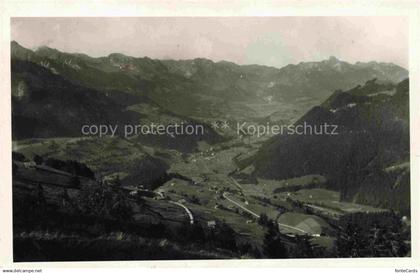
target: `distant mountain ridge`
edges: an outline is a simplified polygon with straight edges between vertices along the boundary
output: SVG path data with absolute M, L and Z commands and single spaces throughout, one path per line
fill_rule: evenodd
M 74 83 L 99 90 L 117 90 L 149 98 L 162 107 L 178 114 L 204 118 L 230 118 L 234 119 L 242 117 L 252 118 L 256 116 L 255 109 L 246 102 L 258 102 L 263 103 L 267 101 L 294 102 L 307 99 L 312 106 L 321 102 L 329 96 L 334 90 L 351 88 L 373 78 L 387 82 L 396 83 L 408 77 L 408 70 L 393 64 L 372 62 L 351 64 L 332 57 L 327 60 L 319 62 L 306 62 L 279 68 L 257 65 L 238 65 L 227 61 L 214 62 L 210 60 L 197 58 L 192 60 L 156 60 L 148 58 L 136 58 L 117 53 L 110 54 L 105 57 L 95 58 L 82 54 L 65 53 L 48 47 L 41 47 L 34 51 L 24 48 L 16 42 L 11 42 L 12 58 L 36 63 L 45 67 Z

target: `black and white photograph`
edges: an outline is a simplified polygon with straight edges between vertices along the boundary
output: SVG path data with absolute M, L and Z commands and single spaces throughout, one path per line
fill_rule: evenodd
M 410 218 L 409 77 L 407 66 L 407 19 L 398 17 L 277 17 L 217 18 L 11 18 L 11 45 L 13 168 L 13 237 L 15 261 L 50 261 L 299 258 L 410 257 Z
M 0 196 L 2 203 L 9 195 L 10 207 L 2 207 L 10 219 L 11 264 L 20 265 L 55 263 L 106 262 L 149 262 L 155 267 L 161 262 L 182 262 L 205 261 L 206 266 L 231 260 L 274 262 L 348 262 L 378 258 L 386 263 L 402 257 L 406 262 L 406 269 L 397 264 L 387 272 L 415 273 L 418 269 L 410 261 L 418 256 L 416 244 L 418 227 L 414 167 L 420 145 L 412 133 L 420 128 L 413 98 L 413 58 L 417 55 L 410 45 L 414 40 L 412 17 L 400 15 L 279 15 L 221 16 L 85 16 L 37 15 L 9 17 L 8 59 L 1 62 L 7 67 L 9 88 L 2 91 L 10 102 L 3 114 L 11 119 L 0 131 L 9 130 L 9 146 L 2 150 L 10 160 L 10 193 L 4 191 Z

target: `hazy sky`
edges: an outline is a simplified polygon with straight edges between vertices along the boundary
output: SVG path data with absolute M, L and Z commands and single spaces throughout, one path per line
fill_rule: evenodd
M 241 64 L 260 64 L 281 67 L 290 63 L 298 63 L 302 61 L 318 61 L 333 56 L 349 62 L 364 61 L 374 61 L 392 62 L 404 67 L 408 67 L 408 20 L 403 17 L 223 17 L 204 18 L 178 17 L 143 17 L 139 18 L 12 18 L 12 39 L 31 49 L 44 45 L 68 52 L 85 53 L 92 56 L 104 56 L 116 52 L 137 57 L 147 56 L 151 58 L 166 59 L 190 59 L 200 57 L 208 58 L 215 61 L 226 60 Z

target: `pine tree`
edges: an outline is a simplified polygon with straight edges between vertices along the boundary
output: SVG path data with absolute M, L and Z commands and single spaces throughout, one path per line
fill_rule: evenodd
M 342 229 L 338 235 L 336 243 L 337 247 L 338 257 L 365 257 L 366 252 L 365 249 L 367 245 L 367 239 L 365 235 L 361 232 L 360 228 L 357 227 L 351 224 L 347 224 L 347 226 L 343 229 Z
M 296 237 L 296 245 L 293 252 L 293 257 L 296 258 L 311 258 L 315 257 L 314 247 L 310 240 L 310 236 L 306 235 L 301 235 Z
M 266 257 L 271 258 L 287 258 L 288 256 L 287 248 L 285 246 L 282 240 L 281 240 L 277 225 L 271 224 L 269 225 L 268 226 L 268 230 L 264 238 L 263 252 Z

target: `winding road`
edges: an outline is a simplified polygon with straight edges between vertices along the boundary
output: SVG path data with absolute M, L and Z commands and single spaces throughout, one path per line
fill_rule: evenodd
M 190 221 L 190 224 L 194 224 L 194 218 L 192 212 L 184 205 L 178 202 L 174 201 L 168 201 L 168 202 L 179 206 L 183 208 L 186 212 L 189 217 Z

